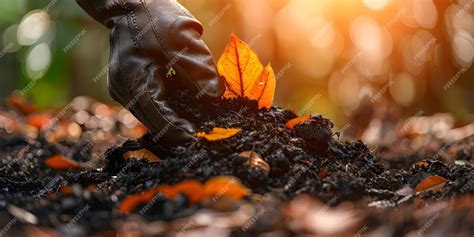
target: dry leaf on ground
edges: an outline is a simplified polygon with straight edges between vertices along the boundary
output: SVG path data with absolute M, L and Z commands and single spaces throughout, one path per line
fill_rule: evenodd
M 34 105 L 23 96 L 21 94 L 17 93 L 13 93 L 8 97 L 7 97 L 6 101 L 8 105 L 16 109 L 25 115 L 33 113 L 36 110 L 35 105 Z
M 73 188 L 70 186 L 61 186 L 59 190 L 60 193 L 68 195 L 71 194 L 73 194 Z
M 173 188 L 176 195 L 180 193 L 184 194 L 188 199 L 188 200 L 191 204 L 195 204 L 198 203 L 205 198 L 205 194 L 202 189 L 202 185 L 199 181 L 195 180 L 186 180 L 177 184 L 172 187 Z
M 417 192 L 429 191 L 430 190 L 435 191 L 441 189 L 448 180 L 440 176 L 429 176 L 429 177 L 420 182 L 416 187 L 415 190 Z
M 306 116 L 300 116 L 296 118 L 292 119 L 287 122 L 285 126 L 289 129 L 294 129 L 295 126 L 300 123 L 304 122 L 312 117 L 309 115 Z
M 142 193 L 131 195 L 125 198 L 119 206 L 119 211 L 122 213 L 129 213 L 136 209 L 137 206 L 148 202 L 160 195 L 169 199 L 173 200 L 177 198 L 178 194 L 183 194 L 187 199 L 190 204 L 196 204 L 206 199 L 212 198 L 229 197 L 236 200 L 240 200 L 251 193 L 251 190 L 247 189 L 237 178 L 230 176 L 219 176 L 209 180 L 203 184 L 196 180 L 186 180 L 173 185 L 165 184 L 152 188 Z
M 65 157 L 61 155 L 55 155 L 45 159 L 45 164 L 50 168 L 57 170 L 80 169 L 83 166 L 79 163 L 75 161 Z
M 145 203 L 153 199 L 155 196 L 160 194 L 160 188 L 156 187 L 139 194 L 130 195 L 124 199 L 124 200 L 120 205 L 118 210 L 122 213 L 128 213 L 132 211 L 140 204 Z
M 148 161 L 150 163 L 155 163 L 160 162 L 160 158 L 154 154 L 150 151 L 146 149 L 139 149 L 141 150 L 129 151 L 124 154 L 124 159 L 127 160 L 131 158 L 140 159 L 138 160 L 144 159 Z
M 200 138 L 204 138 L 209 141 L 217 141 L 226 139 L 236 135 L 237 134 L 242 130 L 238 128 L 213 128 L 213 130 L 208 133 L 202 132 L 197 133 L 197 135 L 196 136 Z
M 230 176 L 219 176 L 209 180 L 204 184 L 203 188 L 203 192 L 207 198 L 211 198 L 215 197 L 218 198 L 224 196 L 229 197 L 236 200 L 240 200 L 251 193 L 251 190 L 247 189 L 240 181 L 240 180 L 234 177 Z
M 27 117 L 27 124 L 37 128 L 38 129 L 40 129 L 45 125 L 51 121 L 52 117 L 50 114 L 42 113 L 40 114 L 32 114 Z

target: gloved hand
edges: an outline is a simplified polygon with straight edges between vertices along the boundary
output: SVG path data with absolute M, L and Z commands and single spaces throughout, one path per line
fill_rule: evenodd
M 208 48 L 201 38 L 203 27 L 186 9 L 174 0 L 75 0 L 94 19 L 111 29 L 110 42 L 111 50 L 109 62 L 109 91 L 114 100 L 120 103 L 132 112 L 139 120 L 159 137 L 159 142 L 170 145 L 176 145 L 192 139 L 195 132 L 193 125 L 188 121 L 181 118 L 169 107 L 165 100 L 166 96 L 171 92 L 165 88 L 165 84 L 174 83 L 184 83 L 191 92 L 190 98 L 216 98 L 222 96 L 226 86 L 218 75 L 214 60 Z

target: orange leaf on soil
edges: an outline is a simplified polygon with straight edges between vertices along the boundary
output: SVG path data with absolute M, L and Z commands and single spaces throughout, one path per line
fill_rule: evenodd
M 167 198 L 171 200 L 177 199 L 176 198 L 179 193 L 175 190 L 174 186 L 166 184 L 164 184 L 157 187 L 158 192 L 161 192 L 162 195 Z
M 178 194 L 182 194 L 186 197 L 190 204 L 197 204 L 204 200 L 209 198 L 226 196 L 234 199 L 239 200 L 251 193 L 251 191 L 241 184 L 241 183 L 237 178 L 225 176 L 217 177 L 209 180 L 204 184 L 196 180 L 186 180 L 174 185 L 163 184 L 148 190 L 142 193 L 130 195 L 123 200 L 119 207 L 119 211 L 122 213 L 129 213 L 136 209 L 137 206 L 148 202 L 158 195 L 162 195 L 167 198 L 173 200 L 177 198 Z
M 272 105 L 274 97 L 274 94 L 276 86 L 276 78 L 273 70 L 270 64 L 264 68 L 259 78 L 255 81 L 253 86 L 248 95 L 249 99 L 258 101 L 259 108 L 265 108 L 269 109 Z
M 312 117 L 309 115 L 305 116 L 300 116 L 291 120 L 288 121 L 285 126 L 289 129 L 294 129 L 295 126 L 300 123 L 304 122 Z
M 429 162 L 425 161 L 419 161 L 415 163 L 415 166 L 428 166 L 429 164 Z
M 429 177 L 425 179 L 418 184 L 415 189 L 416 192 L 421 192 L 426 191 L 433 190 L 433 191 L 441 189 L 448 180 L 440 176 L 429 176 Z
M 52 116 L 48 114 L 32 114 L 28 116 L 27 120 L 27 124 L 37 128 L 39 129 L 46 124 L 52 119 Z
M 27 114 L 29 114 L 35 111 L 35 106 L 23 96 L 21 94 L 17 93 L 12 93 L 7 99 L 8 106 L 9 105 L 13 107 L 22 113 L 26 115 Z
M 82 167 L 79 163 L 75 161 L 65 157 L 61 155 L 55 155 L 45 159 L 45 164 L 50 168 L 57 170 L 80 169 Z
M 129 151 L 124 154 L 124 159 L 127 160 L 131 158 L 140 159 L 138 160 L 144 159 L 148 161 L 150 163 L 155 163 L 160 162 L 160 158 L 154 154 L 150 151 L 146 149 L 139 149 L 141 150 Z
M 139 204 L 144 203 L 145 203 L 151 200 L 157 195 L 159 195 L 160 191 L 161 190 L 157 187 L 156 187 L 139 194 L 130 195 L 125 198 L 121 203 L 119 207 L 119 211 L 122 213 L 128 213 L 134 210 Z
M 137 139 L 143 136 L 148 132 L 148 128 L 144 126 L 144 125 L 140 123 L 133 127 L 131 130 L 127 132 L 129 134 L 127 134 L 130 138 L 131 139 Z
M 237 134 L 241 131 L 241 129 L 235 128 L 212 128 L 214 129 L 210 132 L 209 133 L 199 132 L 196 136 L 200 138 L 204 138 L 209 141 L 216 141 L 226 139 L 236 135 Z
M 61 186 L 59 190 L 59 192 L 64 194 L 68 195 L 73 193 L 73 191 L 72 187 L 68 186 Z
M 238 179 L 231 176 L 220 176 L 211 179 L 207 181 L 204 185 L 204 193 L 207 198 L 211 198 L 215 197 L 218 198 L 224 196 L 229 197 L 236 200 L 240 200 L 252 192 L 244 186 Z
M 174 185 L 174 189 L 176 193 L 177 194 L 181 193 L 185 195 L 190 203 L 193 204 L 199 203 L 201 201 L 205 198 L 206 198 L 202 185 L 199 181 L 193 180 L 186 180 Z
M 246 97 L 252 100 L 258 101 L 260 108 L 266 107 L 267 108 L 271 107 L 273 100 L 276 82 L 274 73 L 270 65 L 264 68 L 255 52 L 244 42 L 232 33 L 231 39 L 217 64 L 218 72 L 225 78 L 226 90 L 224 94 L 224 98 L 242 98 Z
M 327 168 L 325 168 L 321 170 L 318 175 L 320 178 L 324 178 L 328 176 L 329 173 Z

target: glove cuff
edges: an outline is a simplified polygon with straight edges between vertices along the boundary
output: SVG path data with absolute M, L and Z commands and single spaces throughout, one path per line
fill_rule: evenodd
M 115 21 L 111 18 L 118 16 L 124 15 L 135 9 L 140 4 L 140 0 L 76 0 L 77 3 L 95 20 L 109 28 L 111 28 L 115 25 Z

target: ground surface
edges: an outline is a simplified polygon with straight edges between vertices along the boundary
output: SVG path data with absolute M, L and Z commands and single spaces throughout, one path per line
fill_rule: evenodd
M 69 112 L 61 115 L 59 128 L 65 127 L 64 134 L 35 132 L 32 128 L 32 115 L 20 115 L 9 110 L 3 110 L 0 121 L 15 121 L 15 130 L 3 131 L 0 140 L 0 220 L 1 236 L 37 236 L 41 233 L 53 236 L 84 236 L 94 234 L 108 236 L 162 235 L 253 236 L 286 236 L 290 235 L 347 236 L 361 235 L 374 236 L 472 236 L 474 232 L 474 168 L 473 164 L 474 136 L 449 142 L 436 138 L 424 143 L 430 148 L 401 149 L 407 141 L 398 138 L 389 143 L 372 148 L 359 141 L 341 141 L 330 120 L 317 115 L 291 129 L 285 127 L 286 122 L 297 116 L 291 111 L 273 108 L 268 111 L 258 110 L 255 103 L 242 100 L 213 102 L 207 113 L 178 99 L 172 101 L 173 107 L 185 112 L 185 116 L 197 121 L 198 130 L 207 132 L 217 127 L 242 129 L 239 134 L 221 141 L 211 142 L 201 139 L 173 148 L 163 148 L 156 141 L 160 134 L 147 134 L 140 138 L 128 140 L 123 137 L 125 120 L 114 109 L 79 101 L 75 102 Z M 197 180 L 203 182 L 217 176 L 236 176 L 243 185 L 252 190 L 252 194 L 239 201 L 220 196 L 191 205 L 184 194 L 172 200 L 160 195 L 136 206 L 130 214 L 121 214 L 119 208 L 124 199 L 162 184 L 176 184 L 184 180 Z M 59 170 L 47 165 L 46 160 L 55 155 L 62 155 L 81 164 L 80 168 Z M 161 160 L 151 163 L 144 159 L 124 159 L 126 152 L 141 149 L 152 151 Z M 260 155 L 263 162 L 249 165 L 248 158 L 240 154 L 245 151 L 250 151 Z M 419 183 L 438 175 L 445 180 L 424 188 Z M 108 116 L 113 117 L 111 128 L 104 122 Z M 87 122 L 79 120 L 86 112 L 89 116 Z M 89 121 L 93 118 L 98 118 L 96 126 Z

